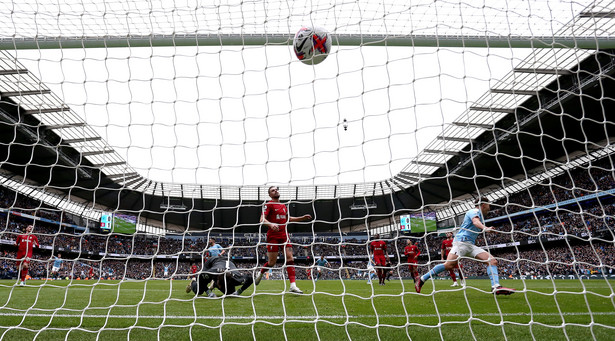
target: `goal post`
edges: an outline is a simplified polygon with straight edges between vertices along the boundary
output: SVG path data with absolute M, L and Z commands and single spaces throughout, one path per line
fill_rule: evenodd
M 83 48 L 107 48 L 197 46 L 266 46 L 287 45 L 292 44 L 293 36 L 286 34 L 204 34 L 192 35 L 188 34 L 168 35 L 150 34 L 152 35 L 106 36 L 14 38 L 0 38 L 0 49 L 8 50 L 21 49 L 60 49 Z M 407 35 L 345 34 L 331 34 L 334 46 L 372 46 L 439 47 L 474 48 L 553 48 L 608 49 L 615 48 L 615 39 L 608 37 L 532 36 L 467 36 Z

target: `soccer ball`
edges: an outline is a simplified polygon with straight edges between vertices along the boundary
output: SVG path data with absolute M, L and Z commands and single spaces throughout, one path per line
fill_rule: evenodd
M 318 27 L 302 27 L 296 34 L 293 41 L 293 45 L 295 53 L 298 59 L 305 64 L 310 65 L 315 65 L 320 63 L 326 59 L 331 49 L 331 41 L 329 33 L 325 29 Z

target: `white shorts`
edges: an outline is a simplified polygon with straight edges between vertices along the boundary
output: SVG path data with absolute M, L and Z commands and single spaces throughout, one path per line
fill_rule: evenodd
M 370 266 L 367 267 L 367 271 L 370 272 L 375 272 L 375 268 L 374 267 L 370 265 Z
M 475 259 L 477 255 L 482 253 L 486 251 L 481 248 L 476 246 L 476 245 L 464 242 L 454 242 L 450 253 L 456 254 L 459 257 L 465 257 L 469 256 Z
M 321 272 L 321 267 L 317 266 L 319 267 L 316 268 L 317 272 Z
M 57 267 L 53 266 L 52 268 L 52 272 L 58 272 L 60 269 L 60 267 Z
M 168 271 L 165 271 L 164 274 L 164 276 L 168 276 Z

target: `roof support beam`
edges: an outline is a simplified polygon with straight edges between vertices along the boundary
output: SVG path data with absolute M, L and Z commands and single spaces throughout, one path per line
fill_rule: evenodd
M 470 107 L 469 110 L 477 111 L 492 112 L 507 113 L 511 114 L 515 112 L 515 109 L 504 108 L 490 107 Z
M 106 150 L 102 150 L 86 152 L 82 152 L 81 155 L 84 156 L 91 156 L 105 154 L 113 153 L 116 151 L 112 149 L 108 149 Z
M 71 110 L 70 109 L 69 107 L 59 107 L 57 108 L 44 108 L 29 110 L 22 110 L 20 111 L 22 114 L 29 115 L 34 114 L 53 113 L 67 111 Z
M 39 90 L 32 90 L 16 91 L 2 92 L 0 93 L 2 97 L 13 97 L 24 96 L 37 95 L 50 94 L 51 92 L 50 90 L 46 89 L 41 89 Z
M 77 143 L 93 141 L 101 140 L 101 137 L 97 136 L 99 137 L 86 137 L 82 138 L 68 139 L 62 140 L 62 143 L 66 144 Z
M 421 161 L 416 161 L 411 163 L 421 165 L 435 167 L 440 168 L 445 166 L 445 164 L 444 163 L 440 163 Z
M 84 127 L 87 125 L 86 124 L 82 122 L 78 122 L 76 123 L 70 123 L 55 125 L 46 126 L 46 129 L 64 129 L 73 128 Z
M 615 18 L 615 11 L 605 11 L 601 12 L 581 12 L 579 15 L 580 18 L 606 18 L 611 19 Z
M 466 127 L 479 128 L 487 130 L 489 129 L 493 129 L 494 125 L 492 124 L 484 124 L 468 122 L 453 122 L 452 124 L 456 126 L 462 127 Z
M 525 90 L 505 89 L 491 89 L 490 91 L 491 93 L 504 94 L 522 95 L 531 96 L 535 95 L 539 92 L 537 91 Z
M 127 163 L 124 161 L 120 161 L 122 162 L 112 162 L 100 164 L 96 164 L 92 166 L 98 168 L 102 167 L 106 167 L 119 166 L 124 165 Z
M 563 75 L 570 75 L 573 73 L 569 70 L 563 69 L 550 69 L 528 68 L 515 68 L 514 67 L 513 72 L 524 73 L 546 74 Z
M 436 138 L 440 140 L 456 142 L 463 142 L 467 143 L 471 142 L 471 139 L 469 138 L 450 137 L 448 137 L 450 136 L 437 136 Z
M 429 149 L 425 149 L 422 151 L 426 153 L 437 154 L 442 154 L 456 156 L 460 154 L 460 152 L 453 151 L 447 150 L 439 150 Z
M 0 70 L 0 76 L 8 75 L 21 74 L 27 74 L 29 70 L 25 69 L 14 69 L 12 70 Z

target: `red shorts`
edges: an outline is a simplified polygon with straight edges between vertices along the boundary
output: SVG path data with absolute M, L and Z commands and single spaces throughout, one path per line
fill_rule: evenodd
M 384 255 L 375 255 L 374 257 L 374 261 L 377 266 L 385 266 L 386 264 L 386 260 Z
M 285 233 L 284 235 L 267 235 L 267 252 L 278 252 L 280 247 L 280 246 L 284 245 L 287 248 L 292 248 L 292 246 L 288 237 Z

